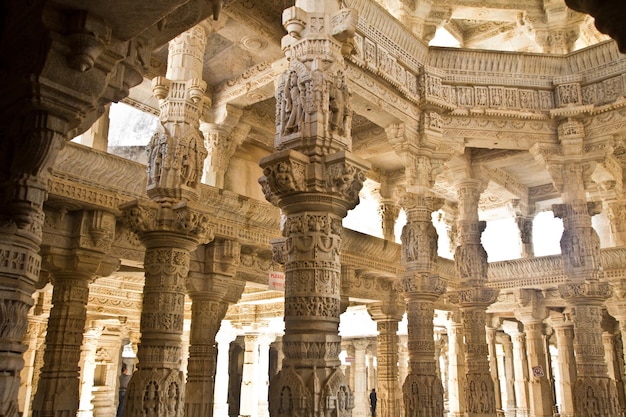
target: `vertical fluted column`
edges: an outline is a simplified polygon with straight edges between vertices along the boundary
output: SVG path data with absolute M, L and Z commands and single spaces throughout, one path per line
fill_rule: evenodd
M 206 210 L 197 204 L 201 174 L 206 152 L 199 126 L 199 120 L 207 100 L 204 95 L 206 84 L 202 79 L 202 68 L 207 35 L 203 26 L 195 26 L 170 41 L 166 77 L 155 77 L 152 82 L 152 90 L 159 102 L 160 122 L 149 144 L 146 192 L 151 201 L 137 200 L 123 205 L 124 220 L 131 230 L 135 231 L 146 250 L 144 259 L 145 279 L 140 327 L 141 339 L 137 354 L 139 362 L 129 384 L 123 411 L 125 417 L 156 416 L 183 417 L 185 401 L 185 384 L 181 364 L 185 293 L 192 252 L 201 244 L 208 243 L 213 238 Z
M 576 362 L 574 350 L 574 326 L 570 312 L 561 313 L 555 312 L 551 312 L 550 317 L 550 323 L 555 332 L 558 355 L 557 367 L 558 367 L 560 389 L 562 401 L 559 405 L 559 412 L 562 417 L 574 417 L 574 401 L 573 390 L 576 379 Z
M 354 399 L 355 405 L 352 411 L 352 415 L 356 417 L 365 417 L 368 413 L 367 375 L 366 368 L 366 350 L 370 343 L 367 339 L 355 339 L 351 341 L 354 348 Z
M 449 352 L 448 357 L 449 365 L 448 380 L 449 412 L 452 417 L 460 417 L 465 415 L 466 408 L 465 385 L 465 365 L 464 334 L 463 325 L 461 321 L 459 313 L 452 313 L 447 328 L 449 344 Z
M 259 417 L 269 417 L 268 400 L 269 372 L 269 361 L 270 345 L 275 338 L 275 334 L 265 334 L 259 337 L 259 353 L 258 368 L 259 368 L 257 385 L 258 395 L 258 403 L 257 408 Z
M 398 364 L 399 357 L 398 352 L 398 338 L 397 334 L 399 321 L 402 320 L 404 309 L 403 303 L 394 302 L 391 301 L 387 303 L 377 303 L 368 305 L 368 310 L 373 319 L 376 321 L 379 334 L 377 340 L 377 363 L 378 367 L 377 390 L 377 416 L 384 417 L 399 417 L 401 410 L 401 403 L 402 399 L 400 395 L 399 373 Z
M 216 335 L 215 339 L 218 351 L 215 377 L 215 381 L 220 381 L 215 385 L 214 396 L 214 408 L 213 413 L 214 417 L 228 417 L 228 397 L 229 375 L 228 369 L 229 367 L 229 355 L 231 342 L 234 341 L 237 335 L 235 330 L 228 321 L 222 321 L 220 329 Z
M 500 389 L 497 361 L 496 348 L 496 333 L 497 329 L 493 327 L 487 327 L 486 331 L 489 356 L 489 363 L 490 373 L 493 381 L 494 387 L 495 402 L 496 404 L 496 410 L 499 415 L 502 413 L 502 399 Z
M 516 289 L 515 295 L 518 306 L 515 310 L 515 315 L 523 325 L 526 338 L 526 349 L 528 370 L 528 390 L 530 415 L 538 417 L 550 417 L 553 413 L 554 397 L 550 379 L 551 371 L 549 367 L 547 348 L 544 337 L 544 326 L 543 322 L 548 316 L 548 312 L 545 307 L 542 292 L 532 289 Z
M 519 323 L 505 321 L 503 324 L 503 329 L 511 338 L 513 345 L 513 363 L 515 379 L 514 378 L 516 406 L 516 415 L 519 417 L 528 417 L 530 409 L 528 387 L 529 372 L 528 361 L 526 351 L 526 341 L 525 334 L 519 330 Z
M 510 336 L 505 334 L 502 339 L 504 366 L 505 387 L 507 400 L 506 407 L 506 417 L 515 417 L 516 397 L 514 381 L 515 381 L 514 361 L 513 344 Z
M 35 314 L 29 316 L 28 328 L 24 343 L 28 348 L 24 355 L 25 365 L 21 372 L 20 378 L 22 382 L 20 389 L 18 398 L 20 407 L 19 410 L 23 416 L 29 416 L 31 410 L 33 393 L 36 388 L 37 381 L 33 380 L 40 370 L 35 368 L 38 351 L 38 346 L 43 343 L 42 336 L 45 332 L 46 320 L 40 312 L 35 311 Z
M 96 366 L 96 351 L 103 328 L 99 327 L 92 327 L 85 332 L 84 337 L 81 358 L 81 373 L 80 378 L 81 382 L 79 398 L 79 408 L 77 412 L 77 417 L 92 417 L 94 413 L 92 400 L 94 396 L 92 391 L 94 384 L 94 377 Z
M 457 223 L 457 246 L 454 257 L 457 276 L 460 282 L 460 290 L 453 296 L 458 297 L 465 338 L 465 362 L 466 370 L 465 392 L 468 417 L 487 416 L 495 416 L 496 412 L 494 384 L 489 371 L 488 350 L 485 327 L 487 307 L 495 301 L 498 291 L 485 286 L 487 279 L 487 255 L 481 243 L 481 235 L 487 224 L 478 220 L 478 203 L 481 191 L 480 181 L 458 175 L 466 172 L 469 162 L 464 159 L 459 170 L 455 170 L 457 177 L 455 184 L 458 201 L 459 215 Z
M 216 365 L 217 357 L 216 336 L 229 304 L 238 301 L 245 283 L 232 280 L 239 263 L 240 250 L 238 242 L 227 240 L 218 240 L 196 250 L 193 270 L 188 275 L 186 285 L 188 294 L 192 301 L 192 309 L 186 384 L 185 417 L 211 417 L 214 409 L 214 400 Z
M 350 415 L 354 404 L 354 398 L 340 366 L 341 341 L 338 332 L 339 316 L 341 312 L 341 273 L 340 254 L 343 217 L 356 205 L 368 165 L 352 156 L 350 92 L 347 83 L 344 56 L 352 51 L 356 17 L 351 9 L 339 9 L 339 2 L 332 0 L 315 1 L 296 0 L 295 5 L 283 11 L 283 24 L 289 34 L 283 38 L 282 45 L 288 59 L 288 68 L 277 83 L 275 152 L 259 162 L 264 171 L 260 180 L 266 199 L 280 208 L 285 217 L 282 233 L 285 238 L 274 242 L 275 258 L 285 264 L 285 333 L 283 337 L 284 358 L 281 372 L 270 382 L 270 413 L 273 417 L 301 414 L 316 416 L 331 414 Z
M 258 417 L 258 388 L 257 386 L 259 378 L 258 374 L 259 372 L 259 334 L 255 333 L 247 333 L 244 338 L 244 351 L 243 366 L 241 388 L 241 399 L 239 413 L 242 416 Z
M 432 223 L 431 214 L 442 205 L 443 201 L 424 194 L 407 194 L 403 198 L 402 204 L 407 214 L 407 223 L 403 229 L 401 238 L 403 246 L 402 261 L 406 271 L 401 277 L 401 287 L 406 303 L 408 327 L 409 374 L 403 385 L 403 394 L 405 413 L 406 417 L 427 416 L 442 416 L 444 411 L 442 383 L 437 371 L 439 361 L 435 356 L 435 347 L 433 323 L 434 315 L 434 302 L 445 292 L 446 282 L 437 275 L 437 233 Z M 425 167 L 425 174 L 430 175 L 430 159 L 421 157 L 419 167 Z

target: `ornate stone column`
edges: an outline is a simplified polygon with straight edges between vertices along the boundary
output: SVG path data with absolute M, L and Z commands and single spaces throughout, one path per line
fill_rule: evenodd
M 432 416 L 442 416 L 444 411 L 442 382 L 437 372 L 438 361 L 435 355 L 435 347 L 433 323 L 434 315 L 434 302 L 445 292 L 446 284 L 437 274 L 437 246 L 438 236 L 431 219 L 431 213 L 441 206 L 442 201 L 425 195 L 407 194 L 403 199 L 402 204 L 407 214 L 407 222 L 401 236 L 403 244 L 402 260 L 407 272 L 402 275 L 400 286 L 407 304 L 408 332 L 409 373 L 403 385 L 403 393 L 405 413 L 406 417 L 415 417 L 419 415 Z M 430 166 L 427 159 L 423 158 L 418 166 Z
M 86 319 L 86 309 L 89 293 L 89 285 L 98 276 L 108 276 L 119 267 L 119 260 L 109 259 L 105 255 L 110 249 L 115 231 L 115 216 L 111 213 L 99 211 L 82 211 L 73 216 L 67 224 L 71 236 L 66 248 L 58 246 L 52 247 L 42 247 L 44 267 L 50 274 L 53 285 L 52 306 L 48 321 L 43 365 L 36 394 L 33 401 L 33 417 L 74 415 L 78 412 L 80 391 L 80 358 Z
M 20 378 L 22 382 L 19 392 L 19 412 L 24 416 L 29 416 L 32 404 L 33 393 L 36 388 L 34 377 L 40 372 L 35 366 L 36 360 L 40 346 L 45 342 L 45 329 L 47 322 L 47 317 L 43 316 L 41 309 L 35 308 L 33 314 L 29 316 L 28 327 L 24 343 L 28 348 L 24 354 L 25 365 L 21 372 Z
M 525 417 L 529 416 L 530 404 L 528 389 L 529 372 L 528 361 L 528 357 L 526 351 L 526 341 L 525 334 L 519 330 L 519 322 L 509 321 L 505 321 L 502 326 L 504 330 L 511 338 L 513 346 L 513 364 L 514 372 L 515 400 L 516 416 Z
M 515 384 L 514 386 L 515 376 L 514 367 L 513 344 L 509 335 L 503 333 L 501 340 L 503 351 L 505 386 L 506 395 L 507 399 L 505 416 L 510 417 L 515 416 L 516 401 Z
M 450 320 L 447 327 L 449 345 L 448 362 L 449 360 L 448 382 L 449 414 L 453 417 L 460 417 L 465 415 L 466 408 L 465 387 L 465 356 L 463 336 L 464 336 L 463 326 L 459 312 L 450 313 Z
M 285 333 L 283 337 L 284 359 L 281 371 L 270 383 L 270 414 L 274 417 L 301 414 L 318 416 L 331 414 L 349 416 L 354 405 L 354 398 L 340 366 L 341 341 L 337 331 L 341 310 L 341 266 L 339 260 L 343 218 L 358 202 L 358 194 L 365 179 L 366 164 L 351 156 L 351 106 L 343 55 L 351 52 L 356 20 L 354 12 L 347 9 L 339 10 L 339 3 L 333 0 L 315 1 L 296 0 L 295 5 L 283 12 L 283 23 L 289 34 L 283 38 L 282 44 L 289 61 L 288 69 L 279 80 L 276 93 L 277 111 L 276 152 L 259 161 L 264 175 L 260 179 L 266 198 L 281 209 L 285 217 L 283 232 L 284 239 L 274 242 L 276 259 L 285 263 Z
M 522 258 L 530 258 L 534 256 L 533 233 L 533 224 L 534 216 L 517 215 L 515 219 L 520 235 L 520 253 Z
M 141 82 L 142 62 L 147 62 L 150 48 L 146 47 L 143 56 L 138 52 L 136 39 L 123 42 L 116 38 L 112 29 L 99 17 L 82 10 L 73 10 L 50 3 L 41 2 L 26 10 L 19 5 L 4 8 L 4 20 L 11 23 L 11 30 L 19 30 L 19 48 L 12 42 L 5 42 L 1 48 L 3 56 L 11 57 L 11 70 L 5 72 L 0 82 L 4 104 L 0 110 L 0 125 L 2 129 L 2 151 L 0 155 L 0 249 L 3 260 L 0 264 L 0 310 L 5 312 L 3 322 L 8 324 L 0 335 L 0 416 L 13 417 L 18 413 L 18 394 L 20 383 L 20 372 L 25 364 L 22 355 L 26 348 L 22 341 L 28 325 L 27 317 L 41 268 L 40 248 L 44 218 L 43 205 L 48 193 L 49 169 L 66 140 L 86 130 L 103 112 L 105 103 L 123 98 L 131 87 Z
M 204 143 L 208 153 L 204 163 L 202 182 L 220 188 L 224 188 L 224 176 L 228 168 L 230 159 L 234 153 L 236 149 L 245 139 L 250 130 L 250 126 L 240 122 L 243 111 L 231 105 L 223 105 L 212 111 L 206 122 L 201 122 L 200 129 L 204 136 Z
M 257 389 L 259 366 L 258 367 L 259 349 L 259 333 L 246 333 L 244 340 L 245 346 L 243 362 L 243 366 L 241 388 L 241 397 L 239 415 L 242 416 L 258 417 L 258 389 Z
M 601 266 L 599 237 L 591 224 L 591 217 L 600 212 L 601 202 L 587 202 L 586 187 L 592 180 L 592 174 L 598 165 L 611 165 L 612 149 L 604 136 L 596 138 L 587 137 L 583 122 L 573 115 L 561 121 L 558 127 L 559 145 L 535 145 L 531 150 L 539 161 L 546 165 L 556 189 L 562 194 L 563 204 L 553 205 L 553 214 L 563 220 L 564 231 L 560 241 L 564 271 L 568 278 L 566 283 L 560 285 L 559 290 L 567 306 L 571 308 L 574 326 L 577 379 L 574 387 L 575 415 L 582 417 L 597 415 L 612 417 L 620 414 L 615 383 L 608 377 L 602 344 L 602 334 L 601 321 L 605 302 L 613 293 L 608 283 L 603 281 L 604 275 Z M 582 104 L 580 81 L 568 79 L 556 85 L 558 106 L 571 108 Z M 617 175 L 616 170 L 604 169 L 605 176 Z
M 237 335 L 235 330 L 228 321 L 222 321 L 220 329 L 217 333 L 215 339 L 217 343 L 217 350 L 218 350 L 215 376 L 215 380 L 220 382 L 215 384 L 214 397 L 214 404 L 213 415 L 216 417 L 228 417 L 228 397 L 229 375 L 228 369 L 229 365 L 229 359 L 230 343 L 235 340 Z
M 489 370 L 488 349 L 486 338 L 486 308 L 497 299 L 498 290 L 486 287 L 487 277 L 487 255 L 481 243 L 481 235 L 487 224 L 478 218 L 478 204 L 482 186 L 479 181 L 471 178 L 471 173 L 469 156 L 467 153 L 450 165 L 452 175 L 456 189 L 459 214 L 457 222 L 457 246 L 454 257 L 456 273 L 460 283 L 459 290 L 453 295 L 459 304 L 465 339 L 465 365 L 466 369 L 465 392 L 468 417 L 485 416 L 495 416 L 496 412 L 494 384 Z
M 270 345 L 275 339 L 275 334 L 265 334 L 259 337 L 259 349 L 258 366 L 259 372 L 257 373 L 258 377 L 257 386 L 258 395 L 257 414 L 260 417 L 269 417 L 268 398 L 269 374 L 269 363 Z
M 574 353 L 574 326 L 570 312 L 559 313 L 554 311 L 550 313 L 550 323 L 555 331 L 556 339 L 556 345 L 558 353 L 558 359 L 557 363 L 559 376 L 560 390 L 563 401 L 559 405 L 559 412 L 562 417 L 574 417 L 574 404 L 573 389 L 576 379 L 576 361 Z
M 144 261 L 145 275 L 144 295 L 140 326 L 141 338 L 137 354 L 139 362 L 129 384 L 123 413 L 124 417 L 157 416 L 182 417 L 184 408 L 184 377 L 181 368 L 185 288 L 190 266 L 190 252 L 212 239 L 208 215 L 196 204 L 203 162 L 206 155 L 201 134 L 198 128 L 200 115 L 204 105 L 205 82 L 201 79 L 206 33 L 202 26 L 196 26 L 183 33 L 169 43 L 167 77 L 156 77 L 153 81 L 153 92 L 160 102 L 160 123 L 149 144 L 147 193 L 151 200 L 139 200 L 123 205 L 124 218 L 130 229 L 135 231 L 146 249 Z
M 548 313 L 545 307 L 542 294 L 539 290 L 529 289 L 516 289 L 515 294 L 518 307 L 515 311 L 516 317 L 523 323 L 526 340 L 526 349 L 529 371 L 528 387 L 530 415 L 537 417 L 550 417 L 553 413 L 554 398 L 549 376 L 551 371 L 547 359 L 546 344 L 544 340 L 544 319 L 548 317 Z
M 94 407 L 92 401 L 94 397 L 93 391 L 94 383 L 94 378 L 96 367 L 96 351 L 103 328 L 99 326 L 90 328 L 85 331 L 80 362 L 81 366 L 80 379 L 81 383 L 79 397 L 79 408 L 77 412 L 77 417 L 91 417 L 94 415 L 93 411 Z
M 216 343 L 216 336 L 229 305 L 238 301 L 246 283 L 233 280 L 239 262 L 240 248 L 237 242 L 229 240 L 216 240 L 196 250 L 194 260 L 186 284 L 188 294 L 192 301 L 192 308 L 189 355 L 187 369 L 185 412 L 185 417 L 211 417 L 213 413 L 217 354 Z
M 497 328 L 489 326 L 486 328 L 487 342 L 489 354 L 489 363 L 490 373 L 494 384 L 496 409 L 498 415 L 501 416 L 503 413 L 501 392 L 500 391 L 500 387 L 498 371 L 498 367 L 496 349 L 496 336 Z
M 367 383 L 366 360 L 366 350 L 370 343 L 367 339 L 353 339 L 351 341 L 354 348 L 354 370 L 353 374 L 354 380 L 354 408 L 351 414 L 356 417 L 364 417 L 368 415 L 368 403 Z
M 408 335 L 399 335 L 399 349 L 398 353 L 399 369 L 399 380 L 400 386 L 402 386 L 408 374 Z
M 377 416 L 384 417 L 400 417 L 402 399 L 399 395 L 400 391 L 398 361 L 399 360 L 398 349 L 398 345 L 399 339 L 397 335 L 399 321 L 401 321 L 404 311 L 404 302 L 398 303 L 398 300 L 388 300 L 390 302 L 369 304 L 368 309 L 369 313 L 377 324 L 377 328 L 379 333 L 377 339 L 377 359 L 378 369 L 377 392 L 378 403 L 377 404 Z

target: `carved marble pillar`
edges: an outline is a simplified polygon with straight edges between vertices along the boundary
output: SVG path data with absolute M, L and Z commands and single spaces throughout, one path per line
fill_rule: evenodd
M 489 371 L 488 348 L 486 338 L 486 309 L 496 298 L 499 291 L 485 286 L 487 279 L 487 255 L 481 243 L 481 235 L 487 224 L 478 220 L 478 203 L 481 191 L 481 185 L 479 181 L 467 177 L 469 166 L 468 155 L 466 154 L 459 165 L 451 165 L 451 173 L 455 179 L 455 185 L 458 202 L 459 215 L 457 223 L 457 246 L 454 257 L 456 272 L 461 287 L 453 296 L 458 299 L 465 338 L 465 362 L 466 370 L 465 390 L 467 413 L 468 417 L 487 416 L 495 416 L 496 412 L 494 382 Z
M 92 417 L 94 413 L 92 400 L 94 396 L 92 392 L 94 385 L 94 379 L 96 367 L 96 351 L 99 339 L 102 334 L 102 327 L 90 327 L 84 334 L 80 366 L 80 379 L 81 383 L 79 397 L 79 408 L 77 412 L 77 417 Z
M 28 328 L 24 342 L 28 348 L 24 354 L 25 365 L 21 372 L 20 378 L 21 382 L 18 399 L 20 407 L 19 412 L 24 416 L 29 416 L 31 410 L 33 394 L 36 388 L 37 381 L 34 376 L 39 374 L 39 370 L 36 366 L 36 359 L 38 354 L 39 348 L 45 341 L 44 335 L 47 322 L 47 317 L 43 317 L 41 311 L 37 312 L 35 308 L 35 313 L 29 316 Z
M 259 367 L 257 386 L 258 395 L 257 414 L 260 417 L 269 417 L 268 398 L 269 374 L 269 363 L 270 345 L 274 340 L 276 336 L 273 334 L 263 334 L 259 339 L 259 354 L 258 369 Z
M 434 315 L 434 302 L 445 292 L 446 282 L 437 275 L 437 251 L 438 235 L 432 223 L 432 213 L 444 204 L 442 200 L 431 197 L 424 188 L 432 183 L 432 167 L 430 158 L 418 156 L 415 166 L 409 166 L 408 173 L 414 172 L 413 178 L 414 184 L 420 190 L 420 194 L 407 193 L 402 200 L 402 204 L 407 214 L 407 223 L 403 229 L 401 238 L 403 247 L 402 262 L 406 270 L 400 280 L 400 287 L 406 302 L 408 331 L 409 373 L 403 385 L 403 399 L 406 417 L 415 417 L 419 415 L 432 416 L 442 416 L 444 411 L 442 382 L 438 373 L 439 361 L 435 354 L 435 347 L 433 323 Z
M 400 207 L 392 200 L 387 199 L 380 202 L 379 211 L 382 222 L 383 238 L 390 241 L 395 242 L 395 225 L 400 211 Z
M 224 188 L 224 184 L 225 174 L 228 168 L 230 159 L 234 153 L 236 149 L 245 139 L 250 130 L 250 126 L 244 124 L 239 122 L 243 113 L 243 111 L 230 105 L 225 105 L 211 111 L 210 118 L 211 122 L 200 122 L 200 129 L 204 136 L 204 144 L 208 153 L 207 157 L 204 162 L 202 182 L 220 188 Z
M 290 65 L 278 82 L 276 94 L 277 112 L 275 145 L 277 152 L 260 160 L 264 175 L 259 179 L 267 199 L 280 208 L 285 216 L 282 239 L 273 242 L 276 259 L 285 264 L 285 333 L 283 337 L 284 359 L 281 371 L 270 383 L 270 413 L 273 417 L 301 414 L 320 416 L 324 414 L 349 416 L 354 405 L 354 398 L 340 366 L 341 341 L 338 332 L 339 316 L 341 312 L 341 266 L 339 260 L 343 218 L 358 202 L 358 194 L 365 179 L 367 164 L 351 156 L 351 106 L 343 55 L 351 52 L 356 19 L 352 10 L 339 8 L 339 3 L 332 0 L 316 1 L 296 0 L 295 5 L 283 12 L 283 23 L 289 34 L 283 38 L 282 44 Z
M 516 399 L 514 382 L 515 378 L 514 367 L 513 344 L 509 335 L 503 333 L 501 336 L 501 342 L 503 350 L 503 365 L 504 375 L 503 375 L 505 383 L 504 385 L 507 399 L 505 407 L 506 415 L 507 417 L 511 417 L 515 416 Z
M 9 41 L 2 55 L 10 56 L 13 64 L 0 80 L 5 105 L 0 109 L 0 125 L 2 129 L 2 151 L 0 155 L 0 238 L 0 311 L 6 312 L 2 322 L 8 323 L 0 335 L 0 416 L 15 417 L 18 412 L 18 394 L 20 383 L 20 372 L 25 364 L 22 355 L 26 348 L 22 341 L 28 325 L 27 316 L 39 276 L 41 261 L 39 253 L 44 219 L 43 206 L 48 191 L 49 169 L 67 139 L 85 131 L 101 115 L 105 103 L 123 98 L 131 87 L 141 82 L 142 60 L 147 63 L 147 56 L 137 54 L 137 39 L 123 42 L 118 39 L 112 29 L 99 16 L 50 3 L 40 3 L 27 10 L 19 5 L 4 8 L 4 19 L 14 28 L 27 28 L 19 38 L 19 48 Z M 150 48 L 146 46 L 145 53 L 149 54 Z
M 617 247 L 626 246 L 626 203 L 623 201 L 617 201 L 613 199 L 603 199 L 603 207 L 607 214 L 610 225 L 610 235 L 612 244 Z
M 368 399 L 367 384 L 366 361 L 366 350 L 370 343 L 367 339 L 355 339 L 351 341 L 354 348 L 354 361 L 353 365 L 354 369 L 354 408 L 352 411 L 352 415 L 356 417 L 364 417 L 368 415 Z
M 519 330 L 519 323 L 511 321 L 505 321 L 502 326 L 504 330 L 511 338 L 513 346 L 513 364 L 515 379 L 514 378 L 516 406 L 516 416 L 521 417 L 528 417 L 530 410 L 530 404 L 528 388 L 529 373 L 528 358 L 526 351 L 526 341 L 525 334 Z
M 215 340 L 217 343 L 217 351 L 218 349 L 215 377 L 215 381 L 220 381 L 215 385 L 214 396 L 214 402 L 213 417 L 228 417 L 228 397 L 229 375 L 228 369 L 229 365 L 229 359 L 230 343 L 235 340 L 237 334 L 235 330 L 228 321 L 222 321 L 220 329 L 216 335 Z
M 185 417 L 211 417 L 213 412 L 217 353 L 216 344 L 216 336 L 229 304 L 238 301 L 243 290 L 245 283 L 232 281 L 239 263 L 240 249 L 238 242 L 227 240 L 219 240 L 197 249 L 186 284 L 188 294 L 192 301 L 192 308 L 189 355 L 187 369 L 185 404 Z
M 71 238 L 67 249 L 59 246 L 42 248 L 44 267 L 50 274 L 53 285 L 52 306 L 48 320 L 44 358 L 44 364 L 41 371 L 37 392 L 33 401 L 33 417 L 71 415 L 76 414 L 79 406 L 80 386 L 80 364 L 81 348 L 86 319 L 86 309 L 89 293 L 89 285 L 98 276 L 108 276 L 119 267 L 119 260 L 109 259 L 105 255 L 110 249 L 115 231 L 115 216 L 111 213 L 99 211 L 83 211 L 75 214 L 69 224 Z
M 399 321 L 402 320 L 402 316 L 404 311 L 404 303 L 400 304 L 391 300 L 387 303 L 377 303 L 368 305 L 368 310 L 374 321 L 376 321 L 379 334 L 377 340 L 377 355 L 378 375 L 376 388 L 378 401 L 376 415 L 382 417 L 400 417 L 402 399 L 399 394 L 400 392 L 398 361 L 399 360 L 398 349 L 398 345 L 399 339 L 397 335 Z
M 502 405 L 502 398 L 500 389 L 497 358 L 496 349 L 496 335 L 497 329 L 493 327 L 486 327 L 487 342 L 489 355 L 489 363 L 490 373 L 494 384 L 496 409 L 498 415 L 502 415 L 503 410 Z
M 539 290 L 527 289 L 517 289 L 515 294 L 518 307 L 515 311 L 516 317 L 523 323 L 526 340 L 526 350 L 529 373 L 528 374 L 528 387 L 530 415 L 538 417 L 547 417 L 552 416 L 554 402 L 553 393 L 549 377 L 551 373 L 547 359 L 546 345 L 544 339 L 544 327 L 543 320 L 549 316 L 543 301 L 543 296 Z
M 609 378 L 602 345 L 602 333 L 601 322 L 605 301 L 611 296 L 612 290 L 608 283 L 599 280 L 602 275 L 600 267 L 599 240 L 596 232 L 591 226 L 591 216 L 598 212 L 599 204 L 589 203 L 576 199 L 570 203 L 552 207 L 556 216 L 564 220 L 564 230 L 561 242 L 565 272 L 568 276 L 568 282 L 559 286 L 559 290 L 567 305 L 571 307 L 573 317 L 575 341 L 574 346 L 577 370 L 574 388 L 574 398 L 575 414 L 583 417 L 590 416 L 597 412 L 608 417 L 618 416 L 620 412 L 615 382 Z M 572 174 L 580 173 L 579 169 L 574 169 Z
M 141 339 L 137 354 L 139 362 L 129 384 L 123 412 L 124 417 L 156 416 L 183 417 L 185 393 L 184 375 L 181 369 L 185 288 L 191 260 L 190 254 L 201 244 L 207 243 L 213 238 L 208 215 L 196 202 L 204 158 L 206 154 L 201 133 L 198 128 L 200 115 L 205 104 L 204 91 L 206 84 L 201 78 L 206 36 L 204 28 L 197 25 L 169 42 L 167 77 L 157 77 L 152 81 L 153 92 L 160 102 L 160 123 L 149 145 L 147 193 L 151 200 L 139 200 L 123 205 L 124 219 L 130 229 L 135 231 L 146 249 L 144 261 L 145 279 L 140 327 Z
M 559 313 L 554 311 L 550 313 L 550 323 L 555 332 L 558 355 L 557 367 L 558 367 L 560 389 L 562 401 L 559 405 L 559 412 L 562 417 L 574 417 L 574 403 L 573 390 L 576 379 L 576 362 L 574 350 L 574 326 L 570 312 Z
M 408 335 L 399 335 L 398 362 L 399 360 L 399 380 L 400 386 L 402 386 L 408 374 Z
M 616 382 L 618 398 L 621 410 L 624 410 L 624 392 L 622 383 L 621 367 L 617 366 L 619 362 L 616 356 L 616 335 L 610 330 L 608 331 L 604 331 L 602 337 L 609 378 Z
M 464 345 L 464 336 L 463 325 L 461 321 L 459 313 L 451 313 L 447 328 L 449 344 L 448 361 L 449 365 L 448 378 L 449 413 L 453 417 L 460 417 L 465 415 L 466 408 L 465 387 L 465 364 L 464 360 L 465 356 Z
M 258 417 L 258 404 L 259 394 L 257 385 L 259 378 L 259 333 L 247 333 L 244 338 L 244 351 L 243 366 L 241 388 L 241 399 L 239 411 L 240 416 Z
M 81 136 L 80 143 L 86 146 L 92 147 L 94 149 L 106 152 L 108 147 L 108 136 L 110 121 L 109 117 L 111 104 L 104 106 L 104 112 L 96 122 L 85 132 Z
M 533 224 L 534 216 L 528 216 L 518 215 L 515 219 L 519 231 L 520 237 L 520 254 L 522 258 L 530 258 L 534 256 L 533 235 Z

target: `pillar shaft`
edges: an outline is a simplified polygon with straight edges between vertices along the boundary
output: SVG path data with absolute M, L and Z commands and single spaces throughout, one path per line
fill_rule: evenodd
M 246 334 L 244 339 L 245 341 L 241 390 L 241 401 L 239 411 L 240 416 L 258 417 L 258 406 L 259 394 L 258 385 L 260 369 L 259 364 L 259 334 Z
M 550 320 L 551 324 L 555 331 L 556 339 L 556 345 L 558 353 L 558 359 L 557 363 L 559 376 L 560 391 L 562 400 L 559 406 L 559 411 L 562 417 L 574 417 L 574 392 L 573 390 L 576 379 L 576 362 L 574 348 L 574 332 L 573 325 L 570 314 L 564 314 L 552 313 Z
M 377 340 L 377 367 L 378 371 L 377 384 L 377 416 L 384 417 L 399 417 L 402 409 L 402 398 L 400 397 L 399 368 L 398 364 L 399 358 L 399 338 L 397 334 L 399 321 L 402 319 L 403 309 L 403 305 L 396 300 L 396 302 L 378 303 L 368 306 L 368 310 L 375 321 L 376 321 L 379 334 Z
M 476 180 L 463 178 L 455 183 L 459 209 L 459 218 L 457 222 L 457 246 L 454 257 L 456 270 L 460 283 L 460 289 L 457 293 L 465 339 L 465 369 L 466 373 L 465 390 L 468 417 L 487 416 L 496 416 L 496 409 L 494 383 L 489 370 L 488 350 L 485 325 L 487 321 L 486 308 L 495 301 L 498 291 L 485 286 L 487 279 L 487 255 L 481 243 L 481 235 L 487 224 L 478 220 L 478 205 L 481 184 Z M 463 159 L 455 171 L 457 175 L 467 170 L 468 161 Z
M 186 285 L 189 296 L 192 301 L 192 310 L 187 373 L 185 404 L 185 417 L 211 417 L 214 409 L 214 398 L 217 354 L 216 337 L 229 304 L 238 301 L 245 283 L 233 280 L 239 262 L 240 248 L 239 243 L 228 240 L 219 240 L 197 249 L 194 260 L 197 264 L 187 278 Z
M 353 417 L 364 417 L 368 415 L 368 402 L 366 362 L 366 350 L 369 345 L 369 341 L 366 339 L 356 339 L 352 341 L 354 348 L 354 397 L 355 406 L 352 412 Z
M 494 384 L 495 398 L 496 408 L 500 413 L 502 410 L 502 399 L 500 389 L 498 370 L 497 358 L 496 351 L 496 328 L 490 327 L 486 329 L 487 335 L 487 340 L 489 355 L 489 364 L 491 376 Z
M 340 366 L 341 341 L 338 332 L 339 316 L 341 312 L 341 267 L 339 259 L 343 218 L 358 202 L 358 194 L 365 179 L 364 173 L 368 165 L 352 156 L 350 96 L 345 69 L 344 55 L 352 51 L 351 39 L 356 26 L 356 16 L 351 9 L 339 10 L 339 2 L 327 0 L 315 2 L 296 0 L 295 5 L 283 11 L 283 24 L 288 33 L 282 43 L 290 65 L 277 84 L 276 97 L 276 152 L 262 159 L 263 177 L 259 179 L 267 200 L 280 208 L 285 216 L 283 239 L 275 242 L 275 255 L 285 266 L 285 333 L 283 337 L 284 358 L 282 368 L 270 385 L 270 413 L 272 417 L 301 414 L 316 416 L 332 414 L 348 416 L 354 406 L 354 398 Z
M 550 370 L 548 366 L 547 357 L 546 346 L 543 335 L 543 323 L 524 323 L 524 331 L 526 335 L 526 341 L 528 360 L 528 364 L 530 368 L 529 377 L 529 384 L 530 414 L 537 417 L 548 417 L 552 416 L 554 402 L 551 385 L 549 380 Z
M 504 340 L 502 344 L 503 347 L 504 359 L 505 388 L 507 400 L 506 406 L 507 416 L 511 415 L 515 415 L 516 401 L 516 395 L 514 383 L 515 379 L 514 362 L 513 345 L 511 338 L 507 335 L 508 340 Z
M 236 339 L 236 333 L 230 324 L 223 321 L 220 329 L 217 334 L 215 339 L 218 345 L 218 351 L 215 378 L 219 383 L 215 385 L 214 396 L 214 406 L 213 415 L 216 417 L 228 417 L 228 397 L 229 375 L 228 369 L 229 367 L 229 361 L 230 343 Z
M 455 417 L 459 417 L 464 415 L 466 410 L 465 385 L 465 363 L 464 359 L 465 355 L 463 339 L 463 326 L 458 315 L 454 315 L 448 327 L 449 351 L 448 393 L 450 414 Z

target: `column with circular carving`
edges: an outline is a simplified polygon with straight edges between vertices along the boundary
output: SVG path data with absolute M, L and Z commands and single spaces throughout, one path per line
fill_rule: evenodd
M 275 153 L 260 160 L 264 175 L 259 179 L 267 199 L 281 209 L 285 217 L 282 233 L 284 238 L 274 246 L 275 256 L 285 264 L 285 333 L 283 337 L 284 358 L 281 371 L 270 383 L 269 406 L 272 417 L 303 414 L 349 416 L 354 405 L 354 398 L 340 366 L 341 341 L 338 332 L 339 316 L 341 312 L 341 267 L 339 259 L 343 218 L 358 202 L 358 195 L 365 179 L 367 164 L 352 156 L 350 92 L 347 83 L 344 56 L 352 51 L 356 17 L 351 9 L 339 9 L 338 2 L 330 0 L 314 2 L 297 0 L 294 6 L 283 11 L 283 24 L 288 32 L 282 43 L 290 65 L 277 84 Z

